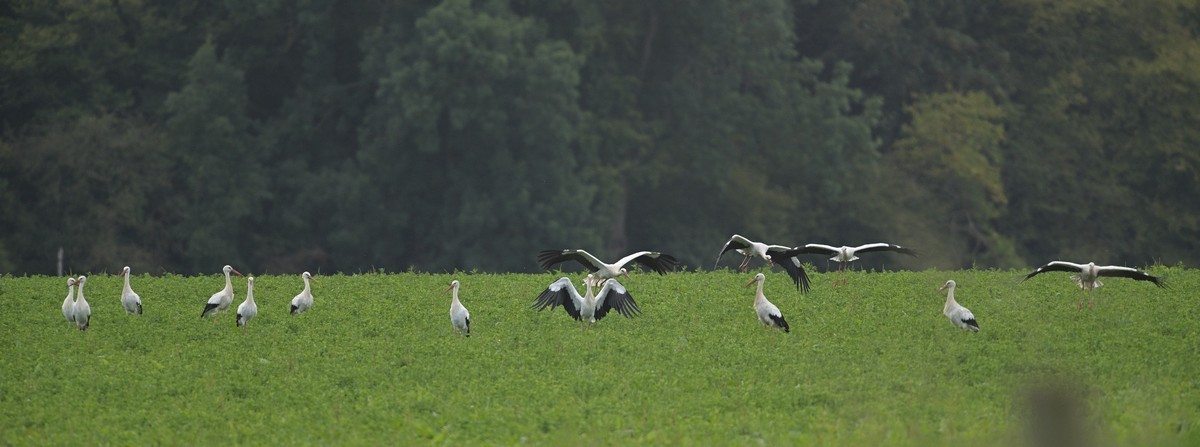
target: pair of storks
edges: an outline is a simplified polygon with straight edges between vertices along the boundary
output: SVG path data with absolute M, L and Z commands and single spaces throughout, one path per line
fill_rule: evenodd
M 769 264 L 777 264 L 785 269 L 798 289 L 807 292 L 810 287 L 809 280 L 797 257 L 804 254 L 832 255 L 830 259 L 839 263 L 839 272 L 841 276 L 834 284 L 835 288 L 839 281 L 844 285 L 847 280 L 844 273 L 849 262 L 859 259 L 856 255 L 870 252 L 891 251 L 914 256 L 918 255 L 915 251 L 898 245 L 886 243 L 871 243 L 854 247 L 846 246 L 837 247 L 821 244 L 808 244 L 797 247 L 789 247 L 752 241 L 735 233 L 724 246 L 717 259 L 718 264 L 722 255 L 732 249 L 745 256 L 738 269 L 745 269 L 752 258 L 760 258 Z

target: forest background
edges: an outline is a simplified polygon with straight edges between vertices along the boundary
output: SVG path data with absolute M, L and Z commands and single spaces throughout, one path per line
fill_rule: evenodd
M 225 263 L 256 272 L 407 270 L 535 271 L 534 253 L 547 248 L 584 248 L 610 258 L 645 248 L 675 254 L 690 268 L 708 267 L 732 232 L 776 244 L 894 242 L 921 250 L 920 259 L 886 258 L 888 268 L 1024 267 L 1055 259 L 1128 265 L 1200 264 L 1200 1 L 1031 0 L 371 1 L 321 0 L 20 0 L 0 4 L 0 273 L 53 274 L 60 246 L 68 270 L 214 273 Z

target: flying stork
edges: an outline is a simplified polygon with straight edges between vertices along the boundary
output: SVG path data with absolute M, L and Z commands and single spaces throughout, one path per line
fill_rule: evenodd
M 613 309 L 623 316 L 631 318 L 641 313 L 633 298 L 622 285 L 614 279 L 600 280 L 592 273 L 585 278 L 586 295 L 581 296 L 568 277 L 562 277 L 551 284 L 538 297 L 532 308 L 540 311 L 550 306 L 551 310 L 560 305 L 572 318 L 580 322 L 581 330 L 590 329 L 591 325 L 605 316 Z M 593 287 L 603 281 L 603 285 L 598 294 L 593 295 Z M 586 321 L 587 327 L 583 327 Z
M 715 269 L 723 254 L 733 249 L 745 257 L 739 266 L 739 270 L 745 270 L 752 258 L 758 258 L 766 261 L 768 265 L 777 263 L 784 268 L 792 279 L 797 289 L 807 293 L 810 288 L 810 282 L 806 273 L 798 260 L 787 254 L 795 248 L 778 245 L 769 245 L 764 243 L 752 241 L 735 233 L 724 245 L 714 265 Z
M 1166 288 L 1162 278 L 1153 276 L 1133 268 L 1118 266 L 1097 266 L 1093 261 L 1086 264 L 1078 264 L 1062 261 L 1052 261 L 1038 268 L 1024 277 L 1022 281 L 1027 280 L 1041 273 L 1052 271 L 1072 272 L 1077 274 L 1070 277 L 1081 289 L 1081 294 L 1077 310 L 1082 310 L 1082 301 L 1084 292 L 1089 296 L 1089 310 L 1093 305 L 1093 290 L 1103 285 L 1097 278 L 1102 277 L 1124 277 L 1142 281 L 1149 281 L 1161 288 Z
M 678 263 L 677 259 L 670 255 L 657 252 L 645 251 L 640 251 L 629 255 L 612 264 L 605 263 L 583 249 L 564 249 L 562 250 L 545 250 L 540 252 L 537 258 L 543 268 L 548 269 L 553 265 L 567 261 L 575 261 L 584 266 L 599 279 L 610 279 L 622 276 L 629 277 L 625 266 L 632 262 L 639 263 L 662 275 L 672 270 Z
M 842 284 L 846 284 L 848 280 L 845 275 L 848 263 L 859 259 L 856 254 L 881 251 L 892 251 L 916 257 L 917 253 L 911 249 L 888 243 L 871 243 L 854 247 L 846 246 L 837 247 L 821 244 L 807 244 L 802 247 L 798 247 L 785 253 L 789 258 L 802 254 L 818 254 L 833 255 L 829 260 L 838 261 L 840 278 L 836 280 L 833 287 L 837 287 L 839 280 Z

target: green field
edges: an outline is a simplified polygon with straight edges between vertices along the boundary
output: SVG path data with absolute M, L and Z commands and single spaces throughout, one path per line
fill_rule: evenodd
M 133 286 L 146 303 L 143 318 L 125 316 L 119 302 L 121 277 L 90 275 L 86 294 L 93 310 L 92 329 L 82 333 L 68 326 L 60 314 L 66 281 L 56 277 L 0 277 L 0 444 L 115 445 L 176 444 L 518 444 L 573 445 L 618 444 L 1023 445 L 1029 440 L 1028 426 L 1051 418 L 1030 415 L 1030 397 L 1049 385 L 1078 405 L 1078 428 L 1096 445 L 1200 445 L 1200 320 L 1195 299 L 1200 271 L 1156 266 L 1150 273 L 1167 277 L 1169 289 L 1123 279 L 1105 281 L 1098 310 L 1075 310 L 1079 291 L 1064 273 L 1049 273 L 1023 283 L 1017 271 L 851 273 L 848 287 L 831 288 L 832 274 L 813 274 L 813 291 L 801 296 L 780 271 L 769 272 L 765 292 L 791 322 L 791 334 L 761 328 L 752 309 L 753 288 L 742 288 L 754 273 L 635 274 L 624 282 L 641 307 L 642 317 L 627 320 L 614 312 L 585 334 L 562 310 L 538 312 L 528 309 L 538 292 L 561 274 L 376 274 L 318 277 L 315 308 L 300 316 L 287 315 L 288 302 L 303 287 L 297 275 L 256 277 L 255 297 L 260 309 L 247 337 L 235 328 L 231 313 L 217 324 L 198 318 L 205 300 L 222 286 L 222 277 L 133 276 Z M 949 278 L 958 281 L 957 301 L 973 310 L 983 330 L 976 334 L 955 329 L 941 313 L 945 295 L 934 290 Z M 442 293 L 451 277 L 462 280 L 461 299 L 472 313 L 472 337 L 455 336 L 448 319 L 449 296 Z M 246 280 L 235 276 L 236 306 L 244 297 Z

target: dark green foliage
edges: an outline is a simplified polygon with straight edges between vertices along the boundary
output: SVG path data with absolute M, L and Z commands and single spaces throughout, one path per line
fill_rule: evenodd
M 24 0 L 0 9 L 0 272 L 49 273 L 61 245 L 68 270 L 114 271 L 124 265 L 181 272 L 212 272 L 227 263 L 274 272 L 393 270 L 533 271 L 533 253 L 546 248 L 585 248 L 607 259 L 645 248 L 675 254 L 688 267 L 707 265 L 731 232 L 780 244 L 892 242 L 921 249 L 922 259 L 881 258 L 869 265 L 903 267 L 1037 264 L 1055 258 L 1117 264 L 1200 263 L 1200 38 L 1200 8 L 1189 2 L 1096 2 L 1080 0 L 616 1 L 437 0 L 389 2 L 307 1 L 193 2 Z

